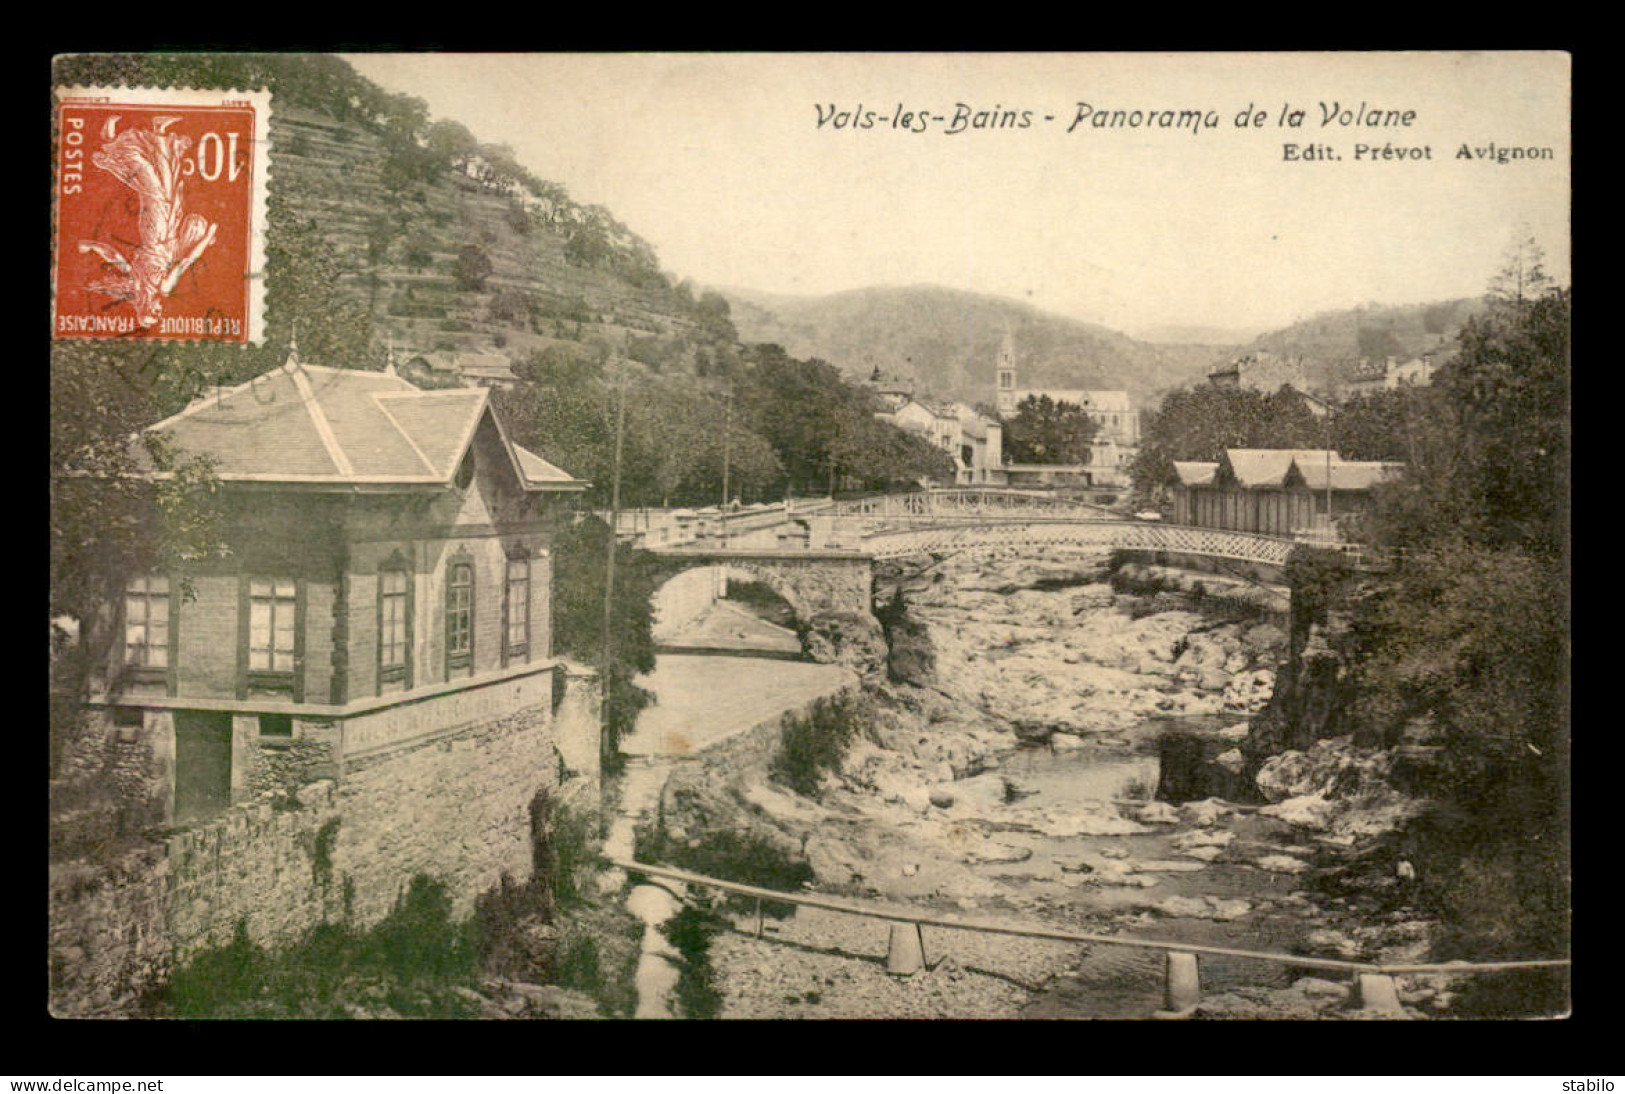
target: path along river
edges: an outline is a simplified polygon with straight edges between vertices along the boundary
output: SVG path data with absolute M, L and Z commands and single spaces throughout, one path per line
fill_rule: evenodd
M 838 666 L 722 655 L 662 655 L 653 673 L 639 682 L 656 696 L 656 704 L 641 714 L 636 732 L 621 743 L 621 752 L 629 758 L 620 786 L 620 800 L 604 848 L 607 857 L 633 859 L 635 826 L 655 811 L 661 789 L 674 766 L 691 761 L 697 752 L 790 710 L 800 709 L 821 695 L 831 694 L 855 682 L 854 674 Z M 639 1002 L 635 1018 L 671 1017 L 670 994 L 678 980 L 675 951 L 657 928 L 677 910 L 678 904 L 666 887 L 640 884 L 628 895 L 628 909 L 645 923 L 638 974 Z M 605 885 L 619 884 L 618 871 L 611 871 Z

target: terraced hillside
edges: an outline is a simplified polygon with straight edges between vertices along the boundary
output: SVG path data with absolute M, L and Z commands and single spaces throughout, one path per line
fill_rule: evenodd
M 392 178 L 391 152 L 384 137 L 358 121 L 338 119 L 309 108 L 279 104 L 273 118 L 273 192 L 282 195 L 296 218 L 314 223 L 339 264 L 344 292 L 365 306 L 380 339 L 393 339 L 397 353 L 499 348 L 515 359 L 550 344 L 599 338 L 622 350 L 639 338 L 704 340 L 709 336 L 691 314 L 695 304 L 661 275 L 648 246 L 619 227 L 607 213 L 574 205 L 556 188 L 551 197 L 537 196 L 511 178 L 485 170 L 479 156 L 464 158 L 425 181 Z

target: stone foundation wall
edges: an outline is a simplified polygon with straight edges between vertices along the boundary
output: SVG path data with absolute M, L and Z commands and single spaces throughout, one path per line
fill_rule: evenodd
M 456 733 L 347 766 L 342 787 L 343 819 L 331 862 L 341 885 L 353 887 L 352 920 L 368 927 L 389 913 L 413 876 L 424 873 L 446 882 L 458 917 L 471 913 L 476 895 L 496 884 L 504 873 L 520 882 L 531 877 L 530 802 L 539 790 L 554 791 L 558 785 L 559 758 L 549 726 L 549 709 L 544 706 L 528 708 Z
M 166 924 L 175 962 L 183 962 L 202 950 L 229 944 L 239 921 L 246 923 L 249 938 L 261 946 L 291 942 L 320 922 L 342 918 L 342 894 L 331 865 L 334 836 L 344 825 L 333 783 L 321 782 L 300 789 L 295 808 L 277 807 L 270 798 L 234 807 L 221 817 L 170 837 L 167 842 Z
M 344 922 L 363 930 L 387 915 L 418 873 L 444 881 L 459 917 L 471 914 L 477 896 L 507 875 L 520 882 L 532 876 L 529 804 L 538 791 L 558 792 L 561 770 L 569 766 L 581 776 L 571 784 L 596 780 L 596 765 L 561 763 L 550 685 L 537 703 L 346 761 L 341 777 L 302 785 L 291 798 L 268 791 L 110 864 L 68 863 L 52 866 L 50 889 L 51 1013 L 61 1016 L 119 1013 L 198 951 L 228 944 L 241 921 L 256 945 L 288 944 L 321 922 Z M 572 724 L 591 711 L 577 710 L 591 677 L 570 678 L 562 711 Z M 269 762 L 261 772 L 268 783 L 287 775 Z M 293 763 L 292 750 L 277 757 Z
M 163 847 L 149 847 L 128 853 L 109 865 L 74 863 L 52 865 L 48 878 L 50 1011 L 56 1018 L 114 1014 L 134 1003 L 142 992 L 168 975 L 174 953 L 165 920 L 168 880 Z

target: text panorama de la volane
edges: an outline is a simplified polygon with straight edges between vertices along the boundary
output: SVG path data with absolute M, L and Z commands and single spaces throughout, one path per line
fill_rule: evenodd
M 816 129 L 830 131 L 890 130 L 913 133 L 935 131 L 950 135 L 979 130 L 1021 130 L 1063 124 L 1066 132 L 1116 130 L 1181 130 L 1196 133 L 1228 127 L 1239 129 L 1405 129 L 1416 125 L 1417 110 L 1362 101 L 1320 100 L 1305 108 L 1285 101 L 1277 110 L 1250 103 L 1235 113 L 1217 108 L 1109 105 L 1081 101 L 1064 111 L 1058 111 L 957 102 L 944 109 L 912 108 L 898 101 L 890 109 L 835 102 L 815 103 Z

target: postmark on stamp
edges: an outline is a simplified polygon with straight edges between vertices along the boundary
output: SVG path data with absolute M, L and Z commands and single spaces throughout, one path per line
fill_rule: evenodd
M 263 339 L 265 226 L 271 97 L 268 91 L 76 87 L 58 89 L 53 284 L 53 336 L 57 338 L 134 338 L 247 344 Z

